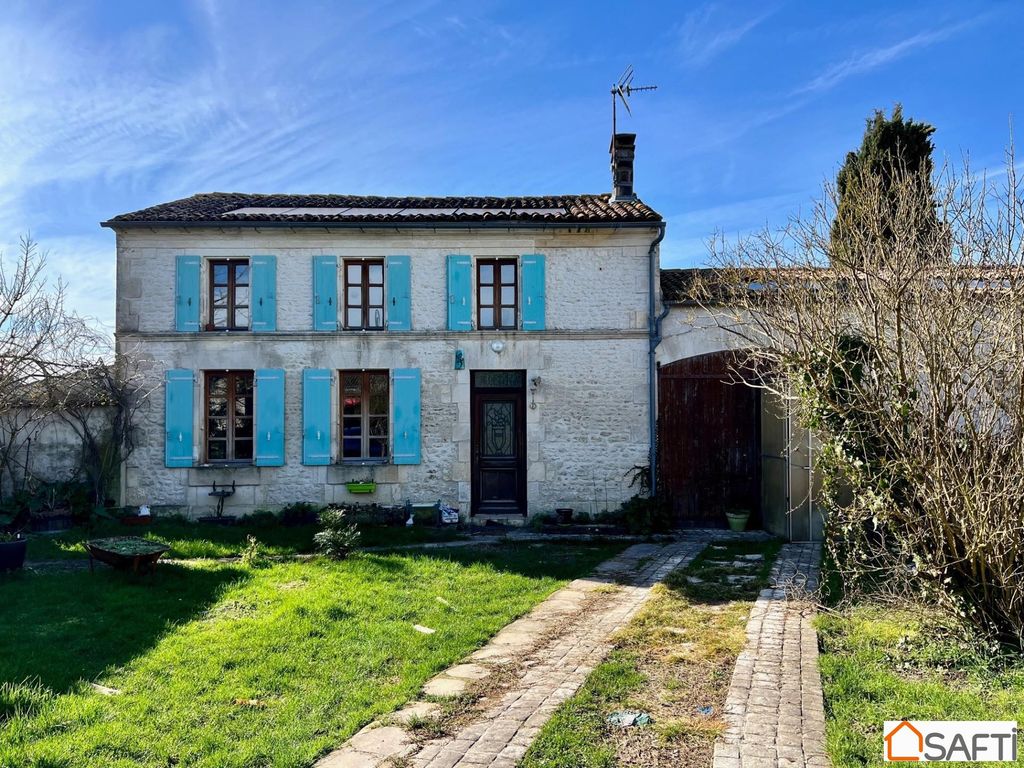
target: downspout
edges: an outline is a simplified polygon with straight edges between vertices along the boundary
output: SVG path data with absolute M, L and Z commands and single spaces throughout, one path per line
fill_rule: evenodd
M 658 268 L 658 247 L 666 235 L 666 224 L 663 220 L 658 226 L 658 234 L 649 246 L 649 287 L 648 305 L 649 350 L 648 355 L 649 445 L 650 494 L 653 498 L 657 493 L 657 447 L 656 443 L 657 421 L 657 374 L 656 349 L 661 340 L 661 323 L 669 310 L 668 306 L 663 306 L 661 313 L 655 316 Z

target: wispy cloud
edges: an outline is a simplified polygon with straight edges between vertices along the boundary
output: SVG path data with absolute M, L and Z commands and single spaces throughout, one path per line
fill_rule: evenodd
M 918 33 L 890 45 L 879 47 L 853 55 L 828 67 L 818 75 L 794 91 L 794 95 L 821 93 L 830 90 L 849 78 L 867 73 L 887 65 L 919 50 L 949 39 L 968 27 L 977 23 L 977 19 L 957 23 L 944 27 Z
M 735 18 L 730 10 L 722 10 L 715 4 L 709 3 L 687 14 L 679 29 L 679 45 L 684 65 L 695 68 L 704 66 L 729 49 L 734 47 L 753 30 L 774 13 L 774 9 L 769 9 L 749 18 Z

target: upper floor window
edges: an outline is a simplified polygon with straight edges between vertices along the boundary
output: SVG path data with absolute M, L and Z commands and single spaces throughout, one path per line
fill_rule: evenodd
M 388 455 L 389 419 L 389 375 L 386 371 L 342 371 L 340 375 L 342 386 L 342 460 L 386 460 Z
M 233 461 L 253 461 L 254 376 L 252 371 L 228 371 L 224 372 L 207 372 L 205 379 L 206 458 L 208 462 Z
M 478 259 L 477 264 L 477 329 L 503 329 L 514 330 L 517 326 L 517 308 L 518 304 L 517 285 L 517 267 L 515 259 Z
M 248 330 L 250 322 L 250 268 L 248 260 L 215 260 L 210 262 L 210 310 L 208 329 L 213 330 Z
M 345 327 L 349 329 L 383 329 L 385 324 L 384 265 L 383 260 L 352 260 L 345 262 Z

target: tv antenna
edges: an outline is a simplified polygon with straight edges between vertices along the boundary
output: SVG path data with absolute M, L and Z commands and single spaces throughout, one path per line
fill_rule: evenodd
M 613 127 L 613 136 L 617 130 L 617 100 L 621 99 L 622 103 L 628 114 L 632 115 L 628 98 L 634 93 L 638 92 L 655 91 L 658 85 L 632 86 L 634 75 L 633 65 L 629 65 L 611 90 Z

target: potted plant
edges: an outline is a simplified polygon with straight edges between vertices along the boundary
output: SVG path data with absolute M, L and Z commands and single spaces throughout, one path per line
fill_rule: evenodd
M 364 480 L 353 480 L 346 482 L 346 488 L 349 493 L 356 494 L 367 494 L 374 493 L 376 489 L 376 484 L 371 477 Z
M 0 571 L 15 570 L 22 568 L 25 560 L 27 548 L 27 540 L 20 533 L 0 532 Z
M 557 508 L 555 511 L 557 516 L 557 520 L 559 524 L 567 525 L 572 523 L 574 508 Z
M 745 509 L 728 509 L 725 512 L 729 527 L 733 531 L 739 532 L 746 530 L 750 515 L 750 511 Z

